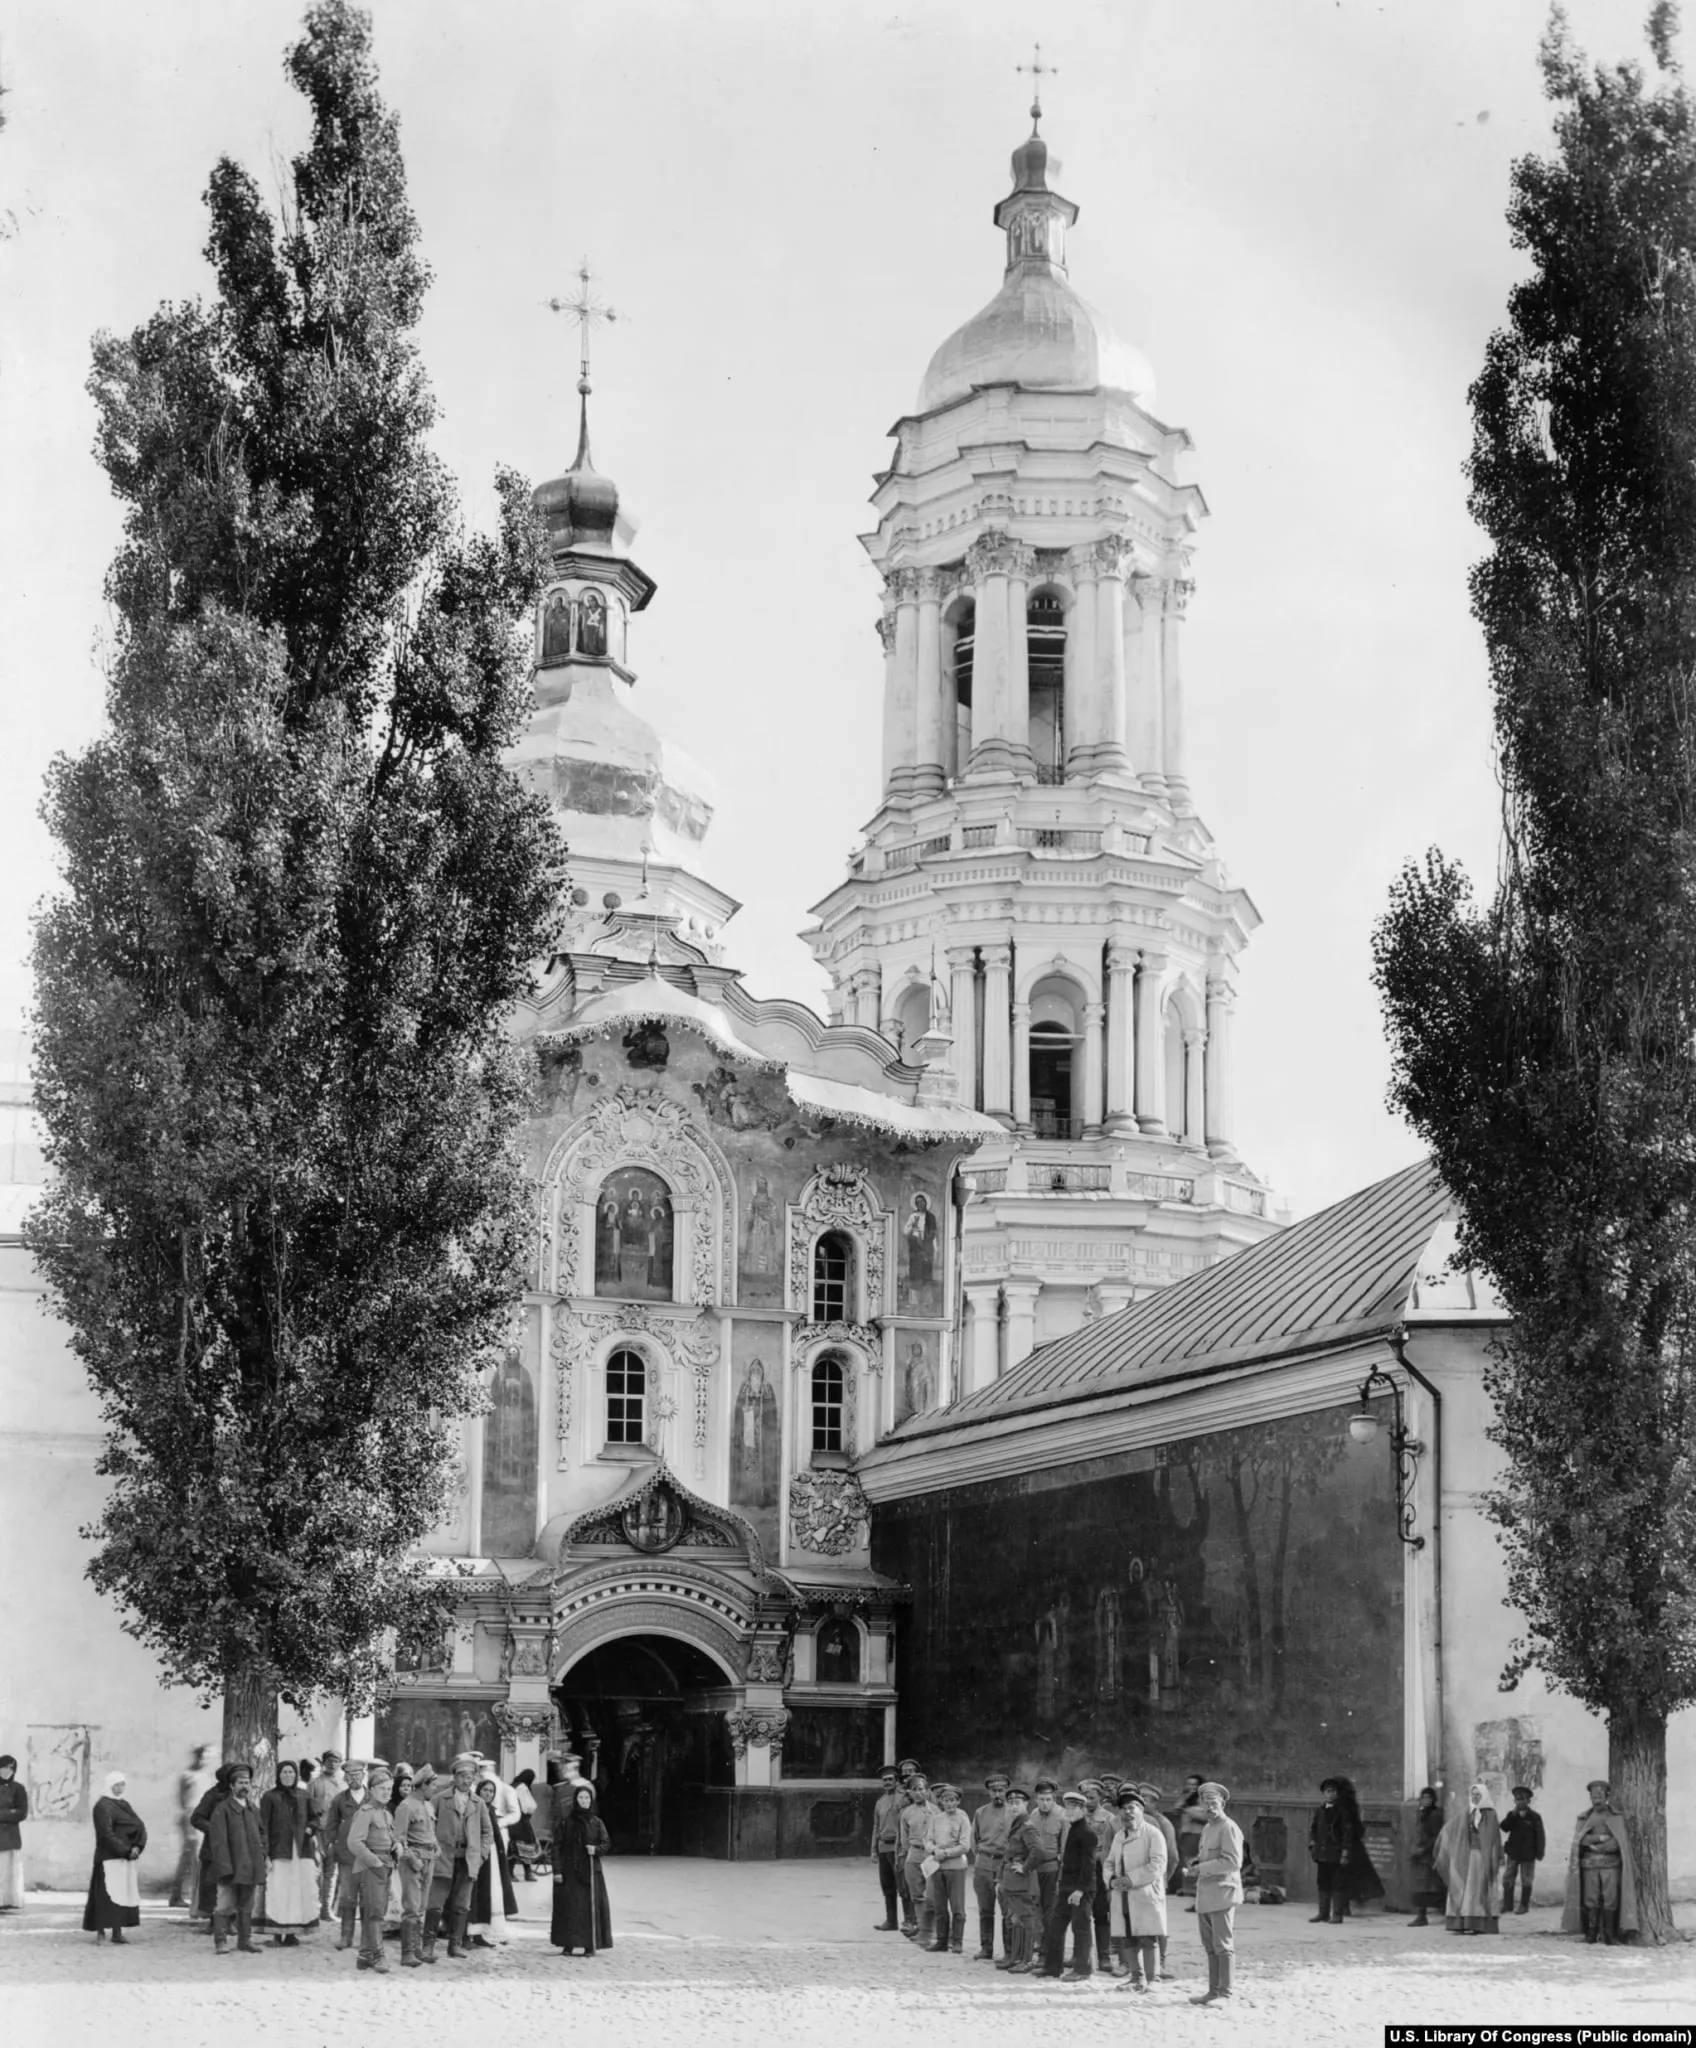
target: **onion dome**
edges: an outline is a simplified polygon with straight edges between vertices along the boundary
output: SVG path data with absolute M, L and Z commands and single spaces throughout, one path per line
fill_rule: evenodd
M 918 411 L 928 413 L 962 398 L 981 385 L 1012 384 L 1033 390 L 1118 391 L 1145 408 L 1153 404 L 1155 385 L 1152 369 L 1143 353 L 1117 336 L 1106 319 L 1074 290 L 1066 274 L 1065 233 L 1080 210 L 1051 186 L 1062 168 L 1039 131 L 1033 107 L 1033 131 L 1012 154 L 1013 190 L 995 209 L 993 219 L 1006 234 L 1007 266 L 1003 287 L 984 308 L 946 340 L 932 358 L 921 387 Z
M 577 384 L 581 400 L 580 435 L 576 458 L 566 474 L 537 486 L 532 500 L 546 522 L 550 546 L 557 552 L 568 548 L 613 550 L 619 509 L 619 495 L 616 483 L 596 472 L 591 461 L 587 417 L 587 397 L 591 388 L 586 375 Z

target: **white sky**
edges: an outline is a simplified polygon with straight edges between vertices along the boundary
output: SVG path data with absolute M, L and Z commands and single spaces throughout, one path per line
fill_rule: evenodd
M 1156 366 L 1159 414 L 1195 436 L 1193 474 L 1209 500 L 1186 639 L 1190 765 L 1197 803 L 1266 921 L 1243 961 L 1236 1102 L 1242 1151 L 1304 1214 L 1414 1157 L 1416 1143 L 1382 1105 L 1388 1065 L 1369 978 L 1369 932 L 1400 861 L 1437 842 L 1490 883 L 1496 842 L 1485 669 L 1464 578 L 1481 545 L 1465 514 L 1466 390 L 1518 267 L 1502 222 L 1510 161 L 1549 138 L 1535 61 L 1544 0 L 923 0 L 913 6 L 818 0 L 391 0 L 377 8 L 377 52 L 435 279 L 421 340 L 443 413 L 438 443 L 482 521 L 496 462 L 550 476 L 574 447 L 573 337 L 542 305 L 588 253 L 622 319 L 596 342 L 595 455 L 643 526 L 633 552 L 660 587 L 632 637 L 638 708 L 715 774 L 721 806 L 707 845 L 709 877 L 744 900 L 729 949 L 755 993 L 821 999 L 822 981 L 795 937 L 876 803 L 881 682 L 877 582 L 858 544 L 872 481 L 935 346 L 999 287 L 1001 242 L 989 219 L 1024 131 L 1031 36 L 1055 64 L 1044 125 L 1082 215 L 1068 246 L 1073 281 Z M 46 761 L 90 738 L 101 715 L 102 578 L 119 523 L 91 450 L 88 337 L 207 288 L 201 192 L 220 152 L 269 177 L 307 126 L 279 63 L 304 11 L 297 0 L 14 0 L 0 29 L 9 126 L 0 138 L 0 210 L 16 220 L 0 251 L 0 1023 L 26 1004 L 28 911 L 52 882 L 51 848 L 35 814 Z M 1639 55 L 1646 0 L 1570 0 L 1575 35 L 1594 58 Z

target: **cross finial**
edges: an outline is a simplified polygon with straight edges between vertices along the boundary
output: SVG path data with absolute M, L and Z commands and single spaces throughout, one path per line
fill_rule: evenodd
M 587 397 L 591 391 L 590 372 L 590 339 L 593 328 L 600 324 L 615 324 L 619 316 L 616 310 L 599 297 L 588 259 L 584 255 L 577 273 L 577 289 L 568 297 L 552 297 L 545 302 L 549 310 L 570 317 L 578 325 L 580 338 L 580 373 L 577 387 L 581 400 L 580 441 L 576 467 L 588 467 Z
M 1040 89 L 1042 77 L 1057 75 L 1058 66 L 1044 63 L 1041 57 L 1041 45 L 1038 41 L 1033 47 L 1033 58 L 1030 64 L 1020 64 L 1015 66 L 1016 72 L 1033 76 L 1033 98 L 1030 110 L 1033 121 L 1033 133 L 1041 117 Z

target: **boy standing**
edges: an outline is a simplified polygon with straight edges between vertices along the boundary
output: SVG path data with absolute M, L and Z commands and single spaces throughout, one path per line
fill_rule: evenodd
M 1531 1807 L 1531 1788 L 1521 1785 L 1512 1788 L 1513 1810 L 1500 1820 L 1504 1858 L 1501 1913 L 1527 1913 L 1531 1900 L 1536 1863 L 1542 1860 L 1546 1852 L 1545 1830 L 1541 1816 Z M 1516 1872 L 1519 1880 L 1520 1895 L 1517 1907 L 1513 1904 Z

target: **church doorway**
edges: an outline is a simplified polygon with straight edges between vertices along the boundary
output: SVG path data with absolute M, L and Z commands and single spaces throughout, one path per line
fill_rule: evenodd
M 562 1725 L 595 1788 L 599 1807 L 616 1848 L 626 1853 L 687 1854 L 701 1841 L 702 1807 L 710 1791 L 734 1784 L 734 1767 L 722 1717 L 737 1695 L 719 1664 L 691 1643 L 661 1635 L 636 1635 L 599 1645 L 566 1670 L 554 1690 Z

